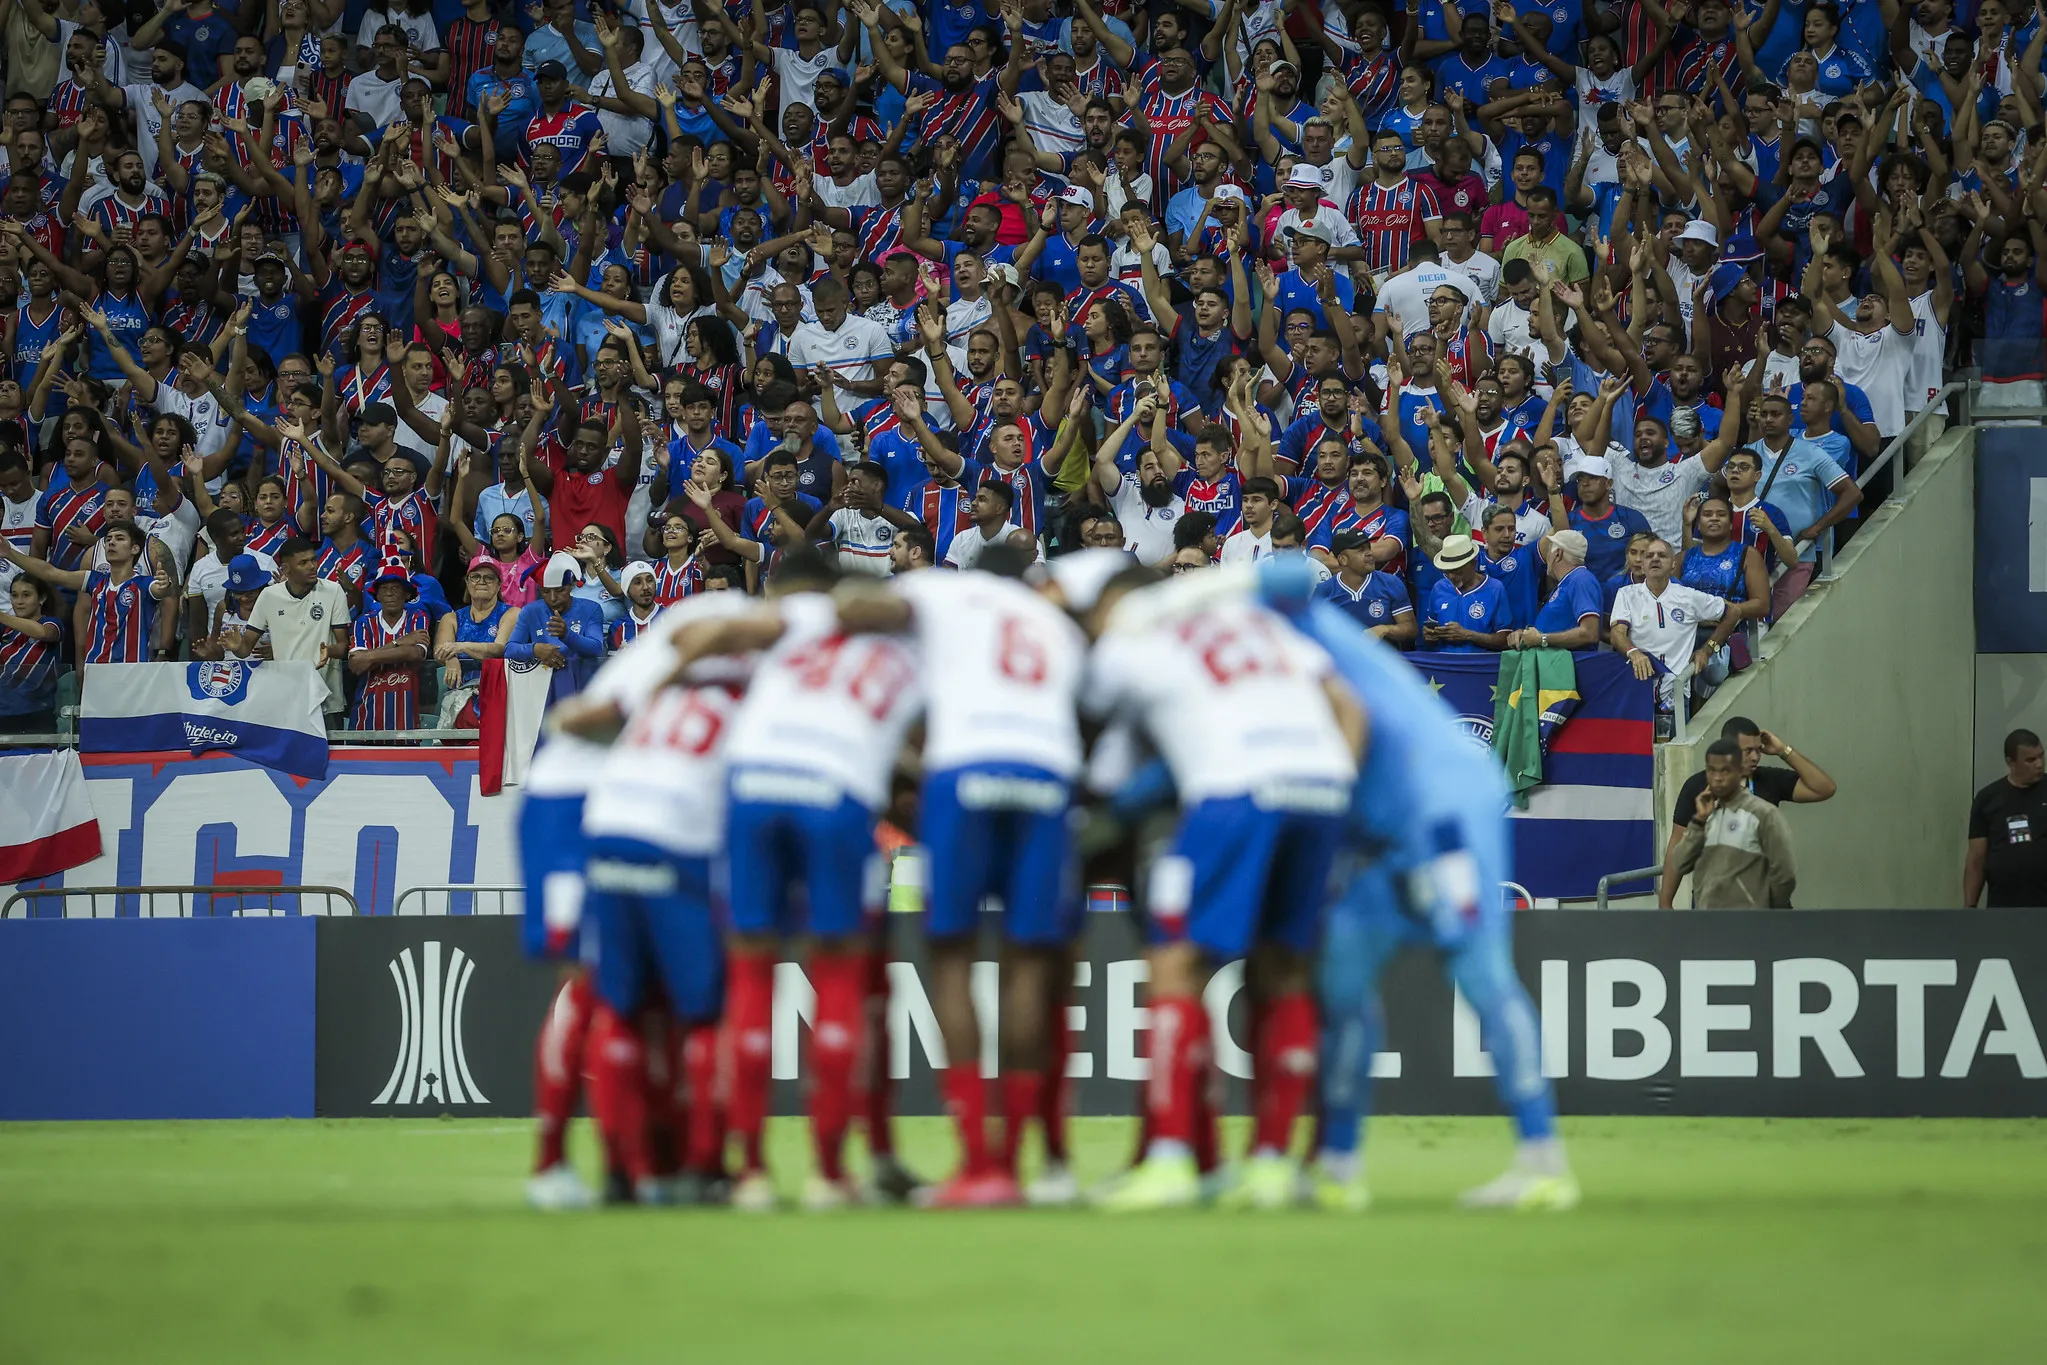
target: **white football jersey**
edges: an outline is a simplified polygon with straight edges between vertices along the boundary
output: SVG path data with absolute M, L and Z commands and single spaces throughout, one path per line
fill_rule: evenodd
M 1091 713 L 1105 717 L 1123 716 L 1141 723 L 1174 774 L 1183 804 L 1276 791 L 1290 784 L 1350 783 L 1357 765 L 1321 686 L 1332 665 L 1326 653 L 1272 612 L 1249 602 L 1224 602 L 1183 617 L 1105 633 L 1090 655 L 1083 698 Z
M 984 573 L 927 572 L 902 576 L 894 585 L 912 607 L 925 684 L 926 732 L 923 761 L 928 772 L 981 763 L 1013 763 L 1038 767 L 1070 781 L 1081 769 L 1081 748 L 1075 706 L 1086 655 L 1086 639 L 1064 612 L 1020 582 Z
M 16 503 L 0 498 L 0 536 L 23 554 L 32 551 L 37 522 L 36 517 L 39 495 L 32 492 L 24 502 Z M 11 562 L 0 558 L 0 590 L 8 587 L 19 571 Z
M 725 758 L 732 769 L 770 770 L 780 781 L 758 780 L 751 788 L 761 799 L 826 804 L 848 795 L 873 811 L 885 804 L 893 765 L 904 736 L 921 705 L 914 654 L 905 642 L 884 635 L 847 635 L 838 629 L 837 608 L 828 595 L 801 592 L 779 600 L 786 632 L 757 662 L 750 690 L 731 731 Z
M 597 698 L 614 702 L 628 719 L 626 728 L 600 760 L 584 806 L 584 833 L 591 837 L 628 837 L 686 856 L 711 856 L 722 847 L 725 824 L 725 766 L 723 742 L 737 709 L 750 659 L 716 658 L 700 660 L 690 670 L 691 685 L 668 685 L 675 666 L 674 637 L 688 623 L 749 612 L 757 606 L 742 593 L 697 594 L 665 610 L 647 630 L 605 664 L 586 691 Z

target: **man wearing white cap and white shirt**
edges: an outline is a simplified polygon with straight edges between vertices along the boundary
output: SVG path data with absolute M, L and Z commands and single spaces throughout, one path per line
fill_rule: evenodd
M 1346 261 L 1359 259 L 1363 251 L 1355 230 L 1344 216 L 1340 204 L 1324 188 L 1321 173 L 1314 167 L 1301 162 L 1290 171 L 1284 187 L 1284 197 L 1288 206 L 1273 223 L 1268 249 L 1274 252 L 1287 249 L 1289 229 L 1311 227 L 1327 229 L 1326 240 L 1331 247 L 1330 262 L 1338 274 L 1349 277 Z
M 1675 693 L 1675 675 L 1689 663 L 1695 671 L 1704 671 L 1739 622 L 1725 599 L 1670 581 L 1675 551 L 1660 538 L 1646 546 L 1642 556 L 1644 582 L 1624 585 L 1616 598 L 1610 620 L 1613 649 L 1627 657 L 1637 679 L 1646 680 L 1656 675 L 1655 663 L 1661 661 L 1666 672 L 1658 684 L 1659 703 L 1670 710 Z M 1709 639 L 1701 643 L 1697 631 L 1707 623 L 1716 623 Z
M 1706 219 L 1692 219 L 1679 233 L 1673 244 L 1673 255 L 1668 268 L 1688 338 L 1693 314 L 1693 288 L 1710 275 L 1719 257 L 1718 231 L 1715 224 Z

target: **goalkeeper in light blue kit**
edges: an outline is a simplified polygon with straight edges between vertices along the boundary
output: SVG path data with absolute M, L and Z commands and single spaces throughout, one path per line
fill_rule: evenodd
M 1341 890 L 1328 920 L 1320 968 L 1323 1030 L 1321 1144 L 1311 1178 L 1314 1201 L 1328 1208 L 1362 1210 L 1368 1202 L 1360 1145 L 1362 1123 L 1369 1112 L 1371 1062 L 1385 1031 L 1377 981 L 1388 960 L 1410 943 L 1428 946 L 1480 1019 L 1482 1038 L 1494 1061 L 1500 1099 L 1511 1115 L 1520 1141 L 1514 1163 L 1503 1176 L 1462 1196 L 1467 1207 L 1569 1209 L 1579 1194 L 1555 1131 L 1554 1094 L 1541 1072 L 1537 1017 L 1512 962 L 1510 914 L 1502 888 L 1509 870 L 1506 780 L 1496 761 L 1476 744 L 1410 663 L 1332 606 L 1307 601 L 1315 582 L 1304 562 L 1275 556 L 1259 566 L 1257 594 L 1327 650 L 1368 713 L 1371 739 L 1355 788 L 1352 815 L 1361 852 L 1374 859 Z

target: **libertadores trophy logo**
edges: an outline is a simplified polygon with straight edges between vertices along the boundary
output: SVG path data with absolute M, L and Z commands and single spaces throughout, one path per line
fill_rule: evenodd
M 416 971 L 412 948 L 405 948 L 387 965 L 397 991 L 401 1025 L 400 1041 L 391 1076 L 373 1105 L 452 1105 L 489 1103 L 469 1073 L 464 1046 L 464 1002 L 477 963 L 458 948 L 449 946 L 445 972 L 442 968 L 442 942 L 430 939 L 421 945 L 421 963 Z

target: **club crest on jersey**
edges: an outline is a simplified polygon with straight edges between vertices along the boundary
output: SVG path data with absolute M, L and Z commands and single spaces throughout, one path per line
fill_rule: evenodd
M 322 620 L 324 616 L 324 608 L 322 604 L 318 603 L 313 603 L 309 609 L 309 618 L 316 621 Z
M 1686 620 L 1686 614 L 1683 608 L 1679 607 L 1673 607 L 1670 612 L 1670 617 L 1673 622 L 1682 625 Z
M 244 665 L 236 660 L 194 662 L 188 668 L 187 686 L 194 701 L 212 700 L 232 705 L 240 701 L 245 693 L 247 684 L 247 671 Z
M 1475 621 L 1483 617 L 1485 608 L 1483 603 L 1473 603 L 1467 610 L 1468 616 Z
M 1515 573 L 1519 563 L 1510 555 L 1498 561 L 1498 567 L 1501 573 Z
M 1616 520 L 1607 530 L 1607 535 L 1612 539 L 1624 539 L 1627 533 L 1625 527 Z
M 1368 615 L 1376 619 L 1384 616 L 1386 610 L 1385 603 L 1378 601 L 1374 601 L 1369 604 L 1367 609 Z

